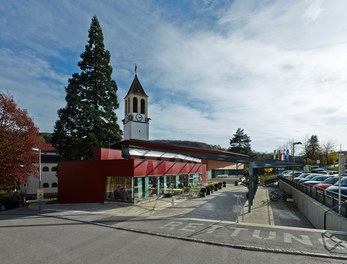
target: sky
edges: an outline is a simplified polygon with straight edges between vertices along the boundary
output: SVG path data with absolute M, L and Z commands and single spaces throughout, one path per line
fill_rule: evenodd
M 93 15 L 97 16 L 103 31 L 105 47 L 111 54 L 112 77 L 117 83 L 120 106 L 117 111 L 118 123 L 122 127 L 124 99 L 134 77 L 134 65 L 137 64 L 137 75 L 144 89 L 149 96 L 150 139 L 192 140 L 220 146 L 226 148 L 237 129 L 241 127 L 251 140 L 251 148 L 256 151 L 269 153 L 291 141 L 303 141 L 312 135 L 317 135 L 321 145 L 331 142 L 338 148 L 347 149 L 347 0 L 303 0 L 299 1 L 277 0 L 179 0 L 175 1 L 157 0 L 24 0 L 0 0 L 0 90 L 12 96 L 20 108 L 26 109 L 41 132 L 52 132 L 57 118 L 57 110 L 65 106 L 65 88 L 72 74 L 80 71 L 77 64 L 88 40 L 88 31 Z

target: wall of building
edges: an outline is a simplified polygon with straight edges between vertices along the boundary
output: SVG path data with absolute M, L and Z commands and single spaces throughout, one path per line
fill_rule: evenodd
M 106 176 L 132 176 L 133 172 L 133 160 L 112 160 L 96 161 L 92 160 L 90 161 L 62 161 L 58 163 L 58 172 L 59 178 L 58 189 L 59 187 L 58 199 L 60 203 L 77 203 L 100 202 L 104 202 L 104 197 Z
M 149 138 L 149 124 L 147 123 L 134 121 L 130 121 L 124 125 L 124 138 L 127 139 L 131 139 L 148 140 Z
M 131 160 L 103 160 L 81 161 L 62 161 L 58 163 L 58 170 L 59 180 L 58 189 L 59 187 L 58 199 L 60 203 L 81 203 L 104 202 L 106 181 L 106 177 L 115 176 L 126 176 L 130 177 L 139 176 L 153 176 L 172 175 L 202 173 L 202 182 L 206 183 L 207 179 L 206 174 L 206 165 L 202 164 L 153 160 L 129 159 Z
M 41 182 L 41 187 L 43 187 L 45 195 L 46 194 L 55 194 L 58 192 L 57 183 L 58 185 L 57 170 L 56 172 L 57 167 L 57 163 L 42 163 Z M 39 187 L 39 176 L 37 175 L 29 175 L 26 182 L 27 183 L 22 186 L 22 191 L 28 195 L 28 196 L 32 195 L 36 195 L 37 191 Z
M 134 160 L 134 176 L 138 176 L 151 175 L 153 176 L 158 175 L 166 175 L 187 174 L 202 173 L 202 183 L 207 183 L 206 169 L 206 165 L 199 163 L 194 163 L 174 162 L 155 160 Z
M 121 150 L 106 148 L 94 148 L 93 151 L 93 160 L 110 160 L 123 159 Z

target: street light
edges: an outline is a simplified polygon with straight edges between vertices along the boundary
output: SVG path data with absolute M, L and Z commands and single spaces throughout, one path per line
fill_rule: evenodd
M 41 149 L 37 148 L 32 148 L 33 151 L 38 152 L 39 158 L 39 184 L 38 188 L 41 192 L 41 186 L 42 176 L 41 172 L 42 174 L 42 168 L 41 170 L 42 165 L 41 158 Z M 42 201 L 41 197 L 38 197 L 38 203 L 39 211 L 41 211 L 42 210 L 41 205 L 41 199 Z
M 295 157 L 294 153 L 295 149 L 295 145 L 299 145 L 303 143 L 299 142 L 294 142 L 293 144 L 292 142 L 293 148 L 293 153 L 292 151 L 293 157 L 293 164 L 295 161 Z M 293 179 L 294 177 L 294 164 L 293 166 Z
M 295 154 L 294 156 L 295 145 L 299 145 L 303 143 L 300 142 L 294 142 L 293 144 L 292 142 L 293 148 L 293 153 L 292 151 L 293 155 L 293 162 L 295 162 Z

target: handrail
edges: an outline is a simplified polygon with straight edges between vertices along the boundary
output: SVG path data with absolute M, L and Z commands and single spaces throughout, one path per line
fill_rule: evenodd
M 244 206 L 240 198 L 243 195 L 236 195 L 237 201 L 237 217 L 236 222 L 239 223 L 239 219 L 238 221 L 240 215 L 242 215 L 242 222 L 244 222 Z M 240 209 L 240 214 L 239 211 L 239 207 Z
M 335 206 L 331 208 L 324 212 L 324 230 L 326 230 L 326 216 L 328 212 L 334 209 L 339 206 L 340 206 L 345 203 L 347 203 L 347 200 L 343 201 L 342 203 L 338 204 Z

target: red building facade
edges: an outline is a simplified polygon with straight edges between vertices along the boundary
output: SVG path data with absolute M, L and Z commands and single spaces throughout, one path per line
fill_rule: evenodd
M 148 156 L 146 157 L 131 157 L 124 160 L 121 150 L 100 149 L 94 152 L 94 160 L 88 161 L 61 161 L 58 165 L 59 189 L 58 198 L 60 203 L 88 203 L 110 201 L 120 201 L 134 203 L 138 201 L 147 199 L 151 197 L 156 197 L 187 188 L 195 188 L 207 182 L 206 173 L 206 165 L 196 160 L 182 160 L 182 155 L 178 158 L 156 158 Z

